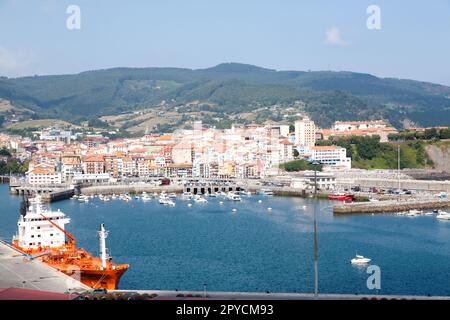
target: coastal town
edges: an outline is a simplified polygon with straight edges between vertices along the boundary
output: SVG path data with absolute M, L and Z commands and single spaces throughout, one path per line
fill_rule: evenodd
M 78 193 L 106 194 L 154 191 L 145 187 L 170 186 L 174 192 L 186 191 L 203 194 L 221 190 L 251 190 L 255 192 L 265 187 L 280 194 L 305 196 L 312 193 L 333 198 L 348 200 L 357 199 L 364 200 L 375 199 L 392 200 L 393 196 L 423 197 L 432 198 L 450 192 L 449 182 L 416 179 L 408 169 L 400 170 L 400 148 L 398 155 L 398 168 L 384 170 L 352 168 L 352 155 L 345 147 L 330 143 L 338 138 L 370 138 L 383 143 L 401 134 L 384 120 L 356 121 L 337 121 L 328 129 L 319 129 L 309 117 L 304 116 L 292 123 L 276 123 L 269 121 L 263 124 L 233 125 L 228 130 L 204 126 L 201 121 L 195 121 L 191 129 L 180 129 L 170 133 L 150 134 L 129 138 L 109 138 L 101 132 L 79 132 L 66 128 L 51 127 L 33 131 L 31 138 L 4 134 L 0 135 L 0 146 L 9 156 L 2 155 L 2 162 L 15 161 L 21 164 L 22 174 L 11 174 L 11 194 L 51 193 L 47 201 L 67 198 Z M 415 128 L 407 132 L 443 132 L 449 129 L 445 127 Z M 145 186 L 139 190 L 132 186 L 139 182 Z M 376 211 L 373 205 L 367 209 L 356 209 Z M 223 189 L 223 183 L 232 184 Z M 344 212 L 354 210 L 345 208 Z
M 26 173 L 26 181 L 31 185 L 48 185 L 92 180 L 109 182 L 128 177 L 149 177 L 154 176 L 177 177 L 224 178 L 264 178 L 281 174 L 280 165 L 298 159 L 304 159 L 310 162 L 317 162 L 332 170 L 351 170 L 351 158 L 347 156 L 347 149 L 337 146 L 316 146 L 318 140 L 326 140 L 331 136 L 341 136 L 360 135 L 364 136 L 379 135 L 382 141 L 387 141 L 388 134 L 398 132 L 395 128 L 390 127 L 383 121 L 347 122 L 336 122 L 331 129 L 322 130 L 317 128 L 312 120 L 306 117 L 295 122 L 291 131 L 289 124 L 268 123 L 260 125 L 233 126 L 229 129 L 221 130 L 203 127 L 201 121 L 195 122 L 192 130 L 179 130 L 172 133 L 148 134 L 138 138 L 116 139 L 108 139 L 100 133 L 83 134 L 58 128 L 49 128 L 33 132 L 33 139 L 4 134 L 0 134 L 0 148 L 14 150 L 14 157 L 29 164 Z M 8 161 L 7 157 L 3 156 L 2 161 Z

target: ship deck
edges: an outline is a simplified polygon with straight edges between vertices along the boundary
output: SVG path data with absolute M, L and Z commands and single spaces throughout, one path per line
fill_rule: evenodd
M 54 292 L 63 293 L 69 293 L 88 291 L 89 287 L 37 260 L 29 260 L 21 253 L 4 242 L 0 241 L 0 288 L 21 288 Z

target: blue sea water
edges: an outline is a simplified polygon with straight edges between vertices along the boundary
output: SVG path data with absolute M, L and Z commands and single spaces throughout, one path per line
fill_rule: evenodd
M 237 203 L 218 198 L 209 198 L 206 204 L 193 203 L 192 207 L 188 207 L 186 202 L 177 199 L 175 208 L 161 205 L 155 200 L 146 203 L 134 199 L 127 203 L 118 199 L 106 203 L 94 198 L 87 204 L 72 200 L 51 203 L 52 209 L 60 209 L 72 219 L 67 228 L 77 239 L 77 244 L 94 254 L 98 254 L 98 240 L 96 236 L 100 223 L 105 223 L 110 233 L 106 243 L 115 262 L 130 264 L 130 268 L 121 279 L 120 288 L 129 289 L 203 290 L 204 283 L 209 291 L 313 292 L 313 214 L 317 212 L 319 269 L 319 291 L 323 293 L 361 293 L 440 295 L 450 296 L 450 222 L 439 221 L 432 216 L 409 217 L 392 215 L 372 215 L 332 216 L 331 201 L 285 197 L 243 196 L 243 202 Z M 8 195 L 8 185 L 0 185 L 0 238 L 8 240 L 16 232 L 20 198 Z M 381 289 L 375 292 L 368 289 L 366 283 L 368 276 L 365 267 L 353 267 L 349 261 L 357 253 L 372 258 L 371 264 L 381 267 Z

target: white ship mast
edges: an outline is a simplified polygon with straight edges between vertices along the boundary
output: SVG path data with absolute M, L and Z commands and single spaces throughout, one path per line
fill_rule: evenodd
M 107 261 L 108 257 L 106 245 L 106 239 L 108 235 L 108 231 L 105 230 L 103 222 L 100 227 L 99 235 L 100 247 L 100 256 L 102 263 L 102 268 L 105 269 L 106 269 L 107 265 Z

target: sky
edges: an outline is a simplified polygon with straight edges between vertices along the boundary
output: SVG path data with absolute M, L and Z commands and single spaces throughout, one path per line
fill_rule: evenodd
M 0 76 L 15 77 L 29 75 L 64 74 L 115 67 L 162 67 L 207 68 L 225 62 L 241 62 L 279 70 L 325 70 L 362 72 L 379 76 L 412 79 L 450 85 L 450 0 L 421 1 L 417 0 L 314 0 L 272 0 L 132 0 L 0 0 Z M 367 26 L 367 7 L 375 4 L 380 10 L 380 30 L 370 30 Z M 66 13 L 71 4 L 80 8 L 80 29 L 69 29 L 66 24 L 72 13 Z

